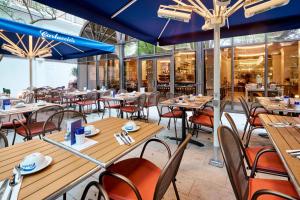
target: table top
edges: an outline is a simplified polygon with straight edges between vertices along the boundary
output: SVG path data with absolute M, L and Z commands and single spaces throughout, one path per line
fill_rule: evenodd
M 20 114 L 28 112 L 32 112 L 44 107 L 54 105 L 60 105 L 58 104 L 57 104 L 45 102 L 45 104 L 43 105 L 39 105 L 36 103 L 24 104 L 24 107 L 19 107 L 21 108 L 16 107 L 16 105 L 12 106 L 11 109 L 7 110 L 0 110 L 0 117 L 3 117 L 16 114 Z
M 297 110 L 293 105 L 290 107 L 289 107 L 282 101 L 277 101 L 273 98 L 275 97 L 256 97 L 257 101 L 267 110 L 271 112 L 275 111 L 280 112 L 287 112 L 300 113 L 300 110 Z
M 190 101 L 189 98 L 184 98 L 184 96 L 180 96 L 184 99 L 184 102 L 182 103 L 174 103 L 173 98 L 171 99 L 166 100 L 159 103 L 159 105 L 164 106 L 178 107 L 187 108 L 194 108 L 196 109 L 200 108 L 208 102 L 212 100 L 214 98 L 211 96 L 195 96 L 195 100 L 194 101 Z M 177 97 L 176 100 L 177 102 L 180 97 L 178 97 Z
M 300 160 L 289 155 L 285 150 L 293 150 L 300 149 L 300 129 L 295 127 L 291 127 L 277 128 L 269 125 L 270 122 L 290 122 L 294 124 L 300 124 L 300 118 L 275 115 L 260 114 L 259 116 L 273 144 L 281 158 L 287 170 L 291 180 L 297 191 L 300 195 Z
M 136 93 L 123 93 L 122 95 L 118 94 L 115 95 L 115 97 L 109 96 L 104 96 L 100 97 L 103 99 L 110 100 L 122 101 L 126 100 L 130 100 L 138 98 L 141 94 L 142 94 L 144 93 L 138 92 L 134 92 Z M 145 92 L 144 95 L 145 93 L 148 97 L 152 92 Z
M 52 157 L 53 161 L 49 167 L 39 172 L 29 176 L 24 177 L 19 195 L 19 199 L 50 199 L 55 198 L 62 194 L 90 176 L 101 168 L 95 164 L 77 156 L 65 150 L 41 140 L 35 139 L 30 141 L 14 145 L 0 150 L 0 180 L 11 176 L 12 170 L 14 166 L 21 162 L 24 157 L 34 152 L 39 152 Z M 137 131 L 129 134 L 134 138 L 135 142 L 129 146 L 125 145 L 119 145 L 112 134 L 120 131 L 122 126 L 128 121 L 124 119 L 114 118 L 109 118 L 91 123 L 101 130 L 99 134 L 89 138 L 98 141 L 98 143 L 80 152 L 99 160 L 107 164 L 111 164 L 153 136 L 162 129 L 162 127 L 151 123 L 137 122 L 137 124 L 142 127 Z M 57 141 L 63 141 L 64 134 L 60 132 L 47 136 L 50 138 Z
M 90 92 L 94 92 L 102 94 L 103 93 L 107 91 L 108 90 L 89 90 L 81 91 L 77 90 L 79 91 L 69 92 L 65 92 L 64 95 L 69 96 L 83 96 Z
M 251 92 L 261 92 L 265 91 L 265 88 L 253 88 L 245 86 L 246 91 Z M 276 92 L 276 91 L 280 92 L 284 89 L 280 88 L 268 88 L 268 91 Z

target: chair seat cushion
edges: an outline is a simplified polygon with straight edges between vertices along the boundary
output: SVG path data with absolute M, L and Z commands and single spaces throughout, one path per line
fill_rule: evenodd
M 182 111 L 178 110 L 173 110 L 173 112 L 168 112 L 161 115 L 161 117 L 166 118 L 181 118 L 182 116 Z
M 118 109 L 122 106 L 119 104 L 108 104 L 110 105 L 105 104 L 104 108 L 110 108 L 114 109 Z
M 79 101 L 75 103 L 82 106 L 83 106 L 95 104 L 95 101 L 91 100 L 88 100 L 84 101 Z
M 122 109 L 120 110 L 124 112 L 133 113 L 139 111 L 139 108 L 134 106 L 126 106 L 119 108 Z
M 208 115 L 212 117 L 214 116 L 214 111 L 212 107 L 204 107 L 201 111 L 206 113 Z
M 269 112 L 265 109 L 261 107 L 257 107 L 259 108 L 255 108 L 251 109 L 250 113 L 251 117 L 258 116 L 258 114 L 268 113 Z
M 259 117 L 253 117 L 255 118 L 251 118 L 250 121 L 250 125 L 256 127 L 262 127 L 263 126 L 261 120 L 260 121 Z
M 11 121 L 7 122 L 3 122 L 1 128 L 4 129 L 13 129 L 14 127 L 13 122 Z M 24 124 L 26 124 L 26 119 L 24 118 L 20 119 L 19 121 L 15 121 L 16 126 L 20 126 L 21 124 L 18 122 L 20 121 Z
M 155 189 L 161 170 L 155 165 L 149 161 L 145 159 L 139 158 L 130 158 L 132 159 L 127 159 L 119 162 L 109 167 L 108 170 L 122 175 L 126 177 L 133 182 L 133 184 L 137 187 L 140 194 L 143 200 L 153 200 L 154 193 Z M 104 177 L 103 182 L 104 189 L 106 190 L 110 198 L 116 200 L 133 200 L 137 199 L 135 194 L 129 186 L 123 182 L 115 178 L 106 176 L 108 177 Z
M 208 127 L 213 128 L 213 118 L 210 117 L 210 116 L 202 114 L 197 114 L 199 115 L 194 115 L 190 117 L 189 116 L 189 121 L 190 121 L 195 124 L 202 125 Z
M 28 124 L 27 127 L 30 131 L 32 136 L 40 134 L 43 132 L 43 127 L 45 122 L 33 122 L 35 123 Z M 54 123 L 52 122 L 48 122 L 46 127 L 46 131 L 50 131 L 55 130 L 57 129 Z M 20 127 L 16 129 L 16 133 L 17 133 L 25 137 L 26 136 L 26 131 L 22 125 L 21 127 Z
M 153 102 L 145 102 L 144 107 L 147 108 L 156 106 L 157 105 Z
M 280 158 L 276 152 L 268 152 L 261 155 L 258 161 L 257 168 L 257 169 L 271 171 L 280 173 L 285 174 L 287 173 L 285 168 Z M 259 146 L 261 147 L 249 147 L 245 149 L 246 155 L 249 161 L 250 166 L 252 167 L 254 163 L 255 159 L 256 156 L 259 151 L 263 149 L 270 149 L 273 147 L 263 147 Z
M 289 181 L 283 180 L 262 179 L 257 178 L 250 178 L 249 181 L 249 194 L 248 199 L 250 200 L 255 192 L 262 189 L 267 189 L 283 193 L 284 194 L 291 196 L 297 199 L 299 199 L 299 196 L 298 196 L 296 191 L 293 186 Z M 259 197 L 258 200 L 283 200 L 283 198 L 281 198 L 271 195 L 263 195 Z

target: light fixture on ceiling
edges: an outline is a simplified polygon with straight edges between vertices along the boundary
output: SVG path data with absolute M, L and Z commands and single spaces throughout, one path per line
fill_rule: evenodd
M 186 22 L 187 23 L 190 21 L 191 17 L 192 9 L 188 9 L 187 7 L 179 7 L 175 5 L 171 6 L 160 5 L 160 6 L 157 12 L 158 17 L 163 18 L 172 19 L 178 21 Z
M 265 44 L 261 44 L 263 45 L 259 45 L 247 46 L 239 46 L 235 48 L 237 49 L 252 49 L 265 48 Z M 269 44 L 266 45 L 269 46 L 273 45 L 273 43 L 269 43 Z
M 282 6 L 283 6 L 289 3 L 289 0 L 246 0 L 245 4 L 244 5 L 245 17 L 248 18 L 260 13 Z
M 266 54 L 264 53 L 254 53 L 252 54 L 239 54 L 235 57 L 252 57 L 263 56 Z

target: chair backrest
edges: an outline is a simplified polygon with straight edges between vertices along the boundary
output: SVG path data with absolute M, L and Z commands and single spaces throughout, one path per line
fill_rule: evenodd
M 157 103 L 157 93 L 155 92 L 153 92 L 148 96 L 147 101 L 147 105 L 148 107 L 153 106 L 155 106 Z
M 26 104 L 33 103 L 34 103 L 34 93 L 30 92 L 28 93 L 26 93 L 24 97 L 24 100 Z
M 8 142 L 7 138 L 4 134 L 0 132 L 0 149 L 3 148 L 8 147 Z
M 147 98 L 146 94 L 142 94 L 138 97 L 137 101 L 138 105 L 140 108 L 144 108 L 146 102 L 146 98 Z
M 247 121 L 250 117 L 250 113 L 247 103 L 243 98 L 239 98 L 240 101 L 244 112 L 247 118 Z
M 95 181 L 93 181 L 89 183 L 88 184 L 84 190 L 83 194 L 81 198 L 81 200 L 85 200 L 89 190 L 92 186 L 94 186 L 98 189 L 99 193 L 98 191 L 98 195 L 97 199 L 99 200 L 103 199 L 101 200 L 109 200 L 109 197 L 107 193 L 99 183 Z
M 225 163 L 226 167 L 235 195 L 238 200 L 243 200 L 247 199 L 249 190 L 248 182 L 248 178 L 244 162 L 240 144 L 239 143 L 239 137 L 229 128 L 225 126 L 220 126 L 218 129 L 218 137 L 221 149 Z
M 85 100 L 89 100 L 96 101 L 98 98 L 98 93 L 96 92 L 88 92 L 85 96 Z
M 155 190 L 154 196 L 153 200 L 161 200 L 172 182 L 173 181 L 175 181 L 175 178 L 177 174 L 185 150 L 187 145 L 189 142 L 192 136 L 191 134 L 188 134 L 185 140 L 181 143 L 177 149 L 171 157 L 163 169 L 159 177 Z
M 49 105 L 51 106 L 46 106 L 39 109 L 33 112 L 29 115 L 27 124 L 38 122 L 45 122 L 48 118 L 50 116 L 59 111 L 63 110 L 63 107 L 58 105 Z
M 86 116 L 81 113 L 77 111 L 71 110 L 61 110 L 63 111 L 59 111 L 53 114 L 48 118 L 44 124 L 43 131 L 44 133 L 46 130 L 47 124 L 51 124 L 50 123 L 54 124 L 57 129 L 57 130 L 61 131 L 62 130 L 66 130 L 67 126 L 66 121 L 72 119 L 81 119 L 83 123 L 87 124 Z

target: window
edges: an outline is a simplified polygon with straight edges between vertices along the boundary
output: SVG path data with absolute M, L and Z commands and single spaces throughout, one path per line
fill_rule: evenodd
M 138 49 L 139 55 L 150 55 L 154 54 L 154 46 L 151 44 L 141 41 L 139 41 L 138 44 Z
M 137 60 L 135 59 L 129 59 L 125 61 L 125 89 L 130 92 L 133 91 L 137 91 L 138 86 L 137 71 Z
M 138 55 L 138 46 L 137 42 L 128 42 L 130 43 L 126 43 L 124 47 L 124 56 L 127 57 L 133 57 Z

